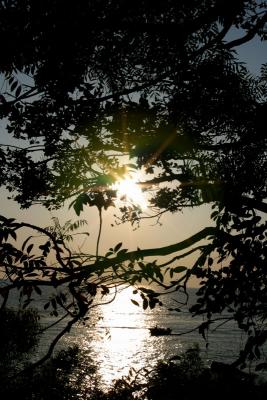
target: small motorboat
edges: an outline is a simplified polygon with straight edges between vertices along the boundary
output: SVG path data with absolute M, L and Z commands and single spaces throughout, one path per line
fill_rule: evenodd
M 155 336 L 170 335 L 172 330 L 169 328 L 165 328 L 159 327 L 156 325 L 155 327 L 149 328 L 151 336 Z

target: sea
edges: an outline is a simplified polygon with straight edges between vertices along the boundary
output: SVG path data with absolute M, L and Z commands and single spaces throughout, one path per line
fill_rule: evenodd
M 153 367 L 160 360 L 166 361 L 181 354 L 190 347 L 198 346 L 203 360 L 208 367 L 214 361 L 230 363 L 236 359 L 245 342 L 246 338 L 234 322 L 226 322 L 222 319 L 210 326 L 209 333 L 203 337 L 199 332 L 198 326 L 203 322 L 202 316 L 192 317 L 188 307 L 196 301 L 196 289 L 188 288 L 188 304 L 185 306 L 186 298 L 185 294 L 177 292 L 162 295 L 161 300 L 164 305 L 149 309 L 143 310 L 141 299 L 131 287 L 120 288 L 113 301 L 109 298 L 99 296 L 88 314 L 88 318 L 85 323 L 79 323 L 72 327 L 71 331 L 62 338 L 57 346 L 56 351 L 75 345 L 86 351 L 97 366 L 98 371 L 103 387 L 108 388 L 115 380 L 128 375 L 130 370 L 138 371 L 147 367 Z M 32 361 L 36 361 L 44 355 L 53 339 L 65 325 L 68 321 L 62 320 L 58 324 L 54 324 L 61 314 L 56 318 L 44 309 L 44 305 L 53 294 L 43 291 L 42 296 L 36 296 L 32 306 L 38 309 L 40 316 L 40 323 L 43 328 L 47 328 L 41 336 L 39 346 L 32 357 Z M 149 328 L 156 327 L 171 328 L 171 334 L 164 336 L 151 336 Z M 17 301 L 14 297 L 9 300 L 9 306 L 14 307 Z

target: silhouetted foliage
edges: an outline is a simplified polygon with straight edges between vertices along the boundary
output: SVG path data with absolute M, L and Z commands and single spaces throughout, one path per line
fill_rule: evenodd
M 37 312 L 31 309 L 25 310 L 14 310 L 7 308 L 2 308 L 0 312 L 0 365 L 1 387 L 4 387 L 10 379 L 10 376 L 15 374 L 20 369 L 33 353 L 34 348 L 37 346 L 40 332 L 39 318 Z
M 191 206 L 224 198 L 233 199 L 232 191 L 240 197 L 263 184 L 265 138 L 264 129 L 266 102 L 266 74 L 264 69 L 262 78 L 253 78 L 237 59 L 232 49 L 258 34 L 265 40 L 266 2 L 244 1 L 237 0 L 227 4 L 220 0 L 175 2 L 171 0 L 155 5 L 151 1 L 121 2 L 114 4 L 107 0 L 86 3 L 53 1 L 42 2 L 40 7 L 33 1 L 20 1 L 6 1 L 1 4 L 0 10 L 2 42 L 7 44 L 2 50 L 4 56 L 0 66 L 4 79 L 1 109 L 1 116 L 8 119 L 7 128 L 9 134 L 25 143 L 21 149 L 10 146 L 1 150 L 3 161 L 1 180 L 10 190 L 18 192 L 15 197 L 24 208 L 39 200 L 53 207 L 68 198 L 81 193 L 80 201 L 90 205 L 91 195 L 100 197 L 99 188 L 107 186 L 118 172 L 119 162 L 114 154 L 128 154 L 149 171 L 160 169 L 158 180 L 162 182 L 179 181 L 172 189 L 160 191 L 151 202 L 158 208 L 173 211 L 185 206 Z M 245 33 L 238 43 L 234 40 L 227 40 L 226 35 L 233 28 L 244 29 Z M 261 190 L 257 197 L 258 202 L 265 197 Z M 158 181 L 153 177 L 151 184 Z M 167 196 L 170 191 L 171 202 Z
M 237 394 L 244 399 L 250 399 L 252 395 L 257 399 L 263 399 L 266 394 L 266 385 L 256 385 L 252 376 L 244 374 L 240 374 L 237 370 L 233 369 L 227 365 L 222 365 L 221 369 L 209 368 L 205 367 L 196 348 L 191 348 L 181 355 L 179 362 L 165 362 L 161 363 L 156 367 L 148 381 L 146 393 L 147 399 L 152 400 L 162 400 L 164 399 L 173 400 L 178 398 L 183 399 L 213 399 L 215 395 L 217 399 L 233 398 L 234 394 Z
M 18 398 L 23 400 L 74 399 L 78 396 L 87 396 L 82 398 L 93 399 L 97 394 L 101 398 L 102 391 L 100 378 L 97 373 L 97 368 L 93 362 L 88 351 L 82 350 L 75 346 L 59 351 L 51 358 L 38 368 L 32 369 L 29 368 L 32 362 L 31 357 L 39 342 L 41 327 L 39 323 L 39 316 L 37 311 L 32 309 L 24 310 L 13 310 L 9 308 L 1 309 L 0 316 L 0 375 L 1 379 L 0 394 L 0 399 L 13 398 Z M 27 372 L 21 373 L 23 365 Z
M 15 376 L 8 380 L 1 380 L 0 394 L 2 398 L 18 398 L 22 400 L 47 400 L 51 399 L 56 400 L 67 400 L 76 399 L 82 396 L 83 399 L 100 399 L 103 394 L 100 384 L 100 380 L 97 374 L 97 369 L 91 360 L 90 355 L 76 347 L 72 347 L 58 352 L 48 361 L 31 373 Z
M 67 295 L 62 292 L 45 305 L 55 317 L 61 307 L 71 318 L 62 335 L 80 318 L 85 318 L 98 292 L 107 295 L 110 288 L 120 282 L 139 286 L 144 279 L 170 290 L 184 290 L 191 275 L 201 278 L 198 303 L 192 308 L 192 313 L 206 315 L 206 321 L 199 331 L 203 334 L 217 314 L 226 311 L 248 335 L 248 343 L 236 364 L 243 365 L 247 359 L 260 358 L 259 349 L 266 340 L 266 223 L 263 216 L 267 211 L 266 194 L 266 113 L 267 77 L 265 64 L 259 77 L 252 76 L 238 60 L 234 49 L 257 36 L 266 40 L 266 1 L 183 0 L 179 2 L 172 0 L 157 3 L 147 0 L 114 3 L 108 0 L 85 2 L 42 1 L 37 3 L 31 0 L 7 1 L 0 3 L 0 33 L 3 43 L 0 67 L 3 78 L 0 113 L 7 125 L 7 133 L 15 143 L 0 146 L 0 155 L 2 162 L 1 181 L 23 208 L 39 202 L 50 208 L 59 207 L 68 199 L 79 216 L 85 206 L 97 206 L 102 223 L 102 211 L 113 205 L 117 194 L 111 185 L 131 169 L 141 168 L 146 176 L 140 186 L 149 193 L 151 217 L 210 203 L 215 226 L 207 227 L 184 241 L 163 248 L 129 251 L 121 246 L 115 247 L 101 257 L 96 250 L 96 256 L 73 255 L 61 234 L 2 217 L 0 259 L 3 272 L 10 282 L 1 292 L 4 302 L 12 288 L 21 288 L 26 306 L 32 302 L 31 292 L 41 295 L 41 285 L 57 287 L 67 284 Z M 17 231 L 27 227 L 45 235 L 44 243 L 34 246 L 30 236 L 22 245 L 15 243 Z M 134 205 L 121 207 L 121 221 L 139 222 L 143 211 Z M 198 254 L 196 262 L 191 268 L 181 269 L 177 261 L 190 252 Z M 159 305 L 157 293 L 140 290 L 143 297 L 143 307 Z M 146 262 L 146 257 L 171 255 L 175 257 L 164 263 Z M 164 282 L 164 274 L 171 278 L 170 284 Z M 56 264 L 47 261 L 53 254 Z M 234 33 L 238 37 L 229 39 Z
M 146 400 L 175 400 L 178 398 L 183 400 L 200 399 L 214 399 L 214 396 L 221 400 L 227 397 L 231 399 L 238 394 L 241 398 L 249 400 L 252 397 L 259 400 L 265 398 L 267 389 L 266 384 L 262 382 L 257 384 L 253 375 L 243 373 L 236 369 L 221 363 L 214 363 L 209 369 L 202 361 L 197 346 L 187 350 L 174 360 L 170 361 L 159 362 L 156 367 L 134 372 L 123 378 L 115 382 L 114 387 L 102 398 L 106 400 L 126 399 L 129 400 L 135 399 Z

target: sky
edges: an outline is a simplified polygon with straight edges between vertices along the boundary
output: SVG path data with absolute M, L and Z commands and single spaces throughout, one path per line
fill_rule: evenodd
M 267 63 L 267 42 L 261 42 L 256 36 L 254 39 L 236 48 L 238 55 L 239 59 L 245 63 L 248 67 L 251 73 L 255 75 L 259 75 L 261 66 L 262 64 Z
M 113 215 L 116 211 L 112 208 L 104 212 L 103 219 L 103 227 L 100 244 L 100 254 L 105 254 L 109 247 L 113 247 L 119 242 L 123 241 L 123 248 L 127 248 L 133 250 L 138 247 L 142 249 L 147 248 L 163 246 L 178 242 L 185 239 L 205 227 L 212 225 L 210 218 L 210 207 L 206 205 L 192 209 L 186 209 L 182 212 L 164 215 L 161 220 L 161 225 L 155 225 L 156 221 L 150 220 L 143 221 L 139 229 L 133 230 L 130 224 L 116 225 L 112 227 L 111 225 L 114 221 Z M 67 220 L 86 219 L 88 223 L 87 229 L 90 235 L 88 238 L 81 238 L 73 247 L 83 245 L 81 250 L 95 254 L 95 249 L 99 226 L 99 222 L 98 213 L 95 207 L 93 208 L 86 207 L 86 210 L 78 218 L 74 213 L 73 209 L 69 210 L 66 206 L 59 210 L 51 212 L 44 208 L 36 205 L 26 210 L 21 210 L 15 202 L 6 198 L 8 194 L 6 190 L 1 189 L 0 194 L 1 214 L 18 219 L 20 221 L 25 221 L 42 226 L 47 226 L 51 225 L 51 217 L 58 217 L 62 225 Z M 247 64 L 252 74 L 259 74 L 261 64 L 267 61 L 267 44 L 261 42 L 256 38 L 250 42 L 237 48 L 240 60 Z M 4 123 L 0 121 L 0 135 L 2 144 L 5 137 L 4 127 Z M 192 263 L 194 259 L 188 259 L 188 264 Z M 192 286 L 196 285 L 193 281 Z

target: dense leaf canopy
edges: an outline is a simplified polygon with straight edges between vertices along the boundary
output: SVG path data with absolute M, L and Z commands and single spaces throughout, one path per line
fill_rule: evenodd
M 264 130 L 266 83 L 266 69 L 261 79 L 252 78 L 236 58 L 234 48 L 257 34 L 265 38 L 266 11 L 264 2 L 234 1 L 229 4 L 223 1 L 166 1 L 155 4 L 149 1 L 129 2 L 102 1 L 76 2 L 47 1 L 36 4 L 32 1 L 4 1 L 1 6 L 1 37 L 4 44 L 2 61 L 0 66 L 4 80 L 1 99 L 1 116 L 8 119 L 7 128 L 9 135 L 19 139 L 19 148 L 1 147 L 2 166 L 1 182 L 16 193 L 15 198 L 24 208 L 37 201 L 52 205 L 61 204 L 65 199 L 104 184 L 119 165 L 118 153 L 128 155 L 149 172 L 156 171 L 158 180 L 154 175 L 149 184 L 174 181 L 172 188 L 160 190 L 151 203 L 157 207 L 174 211 L 180 206 L 195 205 L 228 197 L 234 191 L 238 196 L 257 192 L 257 201 L 262 200 L 266 193 L 264 177 L 265 158 L 264 151 Z M 239 29 L 237 39 L 227 40 L 233 28 Z
M 0 183 L 7 187 L 23 208 L 40 202 L 48 207 L 58 207 L 70 198 L 78 215 L 86 205 L 107 209 L 117 195 L 110 185 L 119 177 L 126 174 L 128 161 L 145 172 L 145 177 L 139 185 L 150 194 L 151 213 L 158 214 L 212 202 L 216 227 L 205 229 L 182 243 L 164 248 L 129 252 L 119 247 L 104 257 L 78 259 L 64 253 L 62 238 L 47 232 L 48 242 L 40 247 L 42 254 L 30 261 L 31 248 L 17 250 L 8 241 L 23 226 L 9 219 L 2 218 L 2 262 L 6 274 L 14 280 L 10 287 L 37 285 L 30 275 L 42 267 L 52 286 L 67 282 L 80 311 L 73 319 L 84 316 L 88 305 L 77 288 L 84 283 L 89 297 L 95 294 L 95 287 L 88 281 L 98 276 L 97 285 L 102 285 L 107 268 L 112 268 L 115 277 L 134 284 L 141 277 L 154 280 L 164 286 L 161 268 L 172 263 L 146 265 L 141 261 L 144 257 L 170 254 L 187 249 L 187 254 L 200 249 L 201 253 L 194 266 L 168 287 L 178 288 L 193 274 L 202 279 L 199 302 L 191 312 L 207 314 L 207 328 L 213 315 L 227 310 L 249 336 L 248 344 L 238 363 L 243 362 L 247 356 L 258 357 L 258 347 L 266 340 L 266 268 L 264 262 L 266 255 L 266 225 L 262 215 L 267 212 L 266 193 L 266 162 L 267 68 L 263 65 L 260 77 L 252 76 L 237 57 L 236 48 L 256 37 L 266 41 L 267 6 L 265 1 L 219 0 L 185 1 L 116 1 L 104 0 L 85 2 L 7 0 L 0 3 L 0 33 L 2 40 L 2 55 L 0 66 L 3 80 L 0 109 L 1 118 L 5 121 L 8 141 L 0 145 L 2 168 Z M 133 205 L 122 209 L 122 220 L 142 218 L 142 210 Z M 46 258 L 52 247 L 58 262 L 60 277 L 46 268 Z M 155 306 L 155 294 L 143 292 L 144 299 Z M 210 238 L 207 245 L 189 249 L 203 238 Z M 25 266 L 19 271 L 13 267 L 21 263 Z M 185 272 L 171 269 L 171 274 Z

